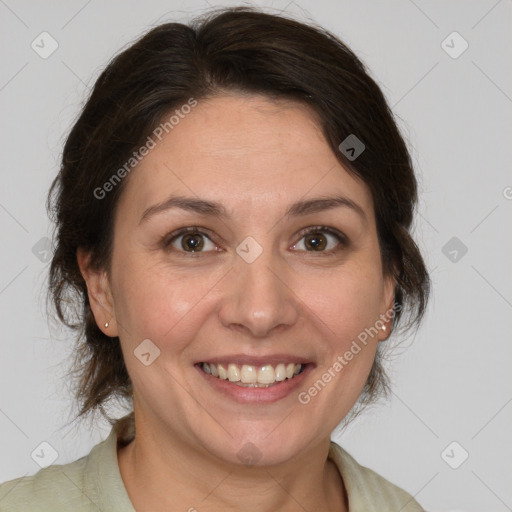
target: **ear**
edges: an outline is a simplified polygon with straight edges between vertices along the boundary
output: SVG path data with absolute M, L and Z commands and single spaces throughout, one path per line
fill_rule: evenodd
M 384 277 L 383 295 L 383 299 L 382 301 L 384 310 L 381 311 L 380 320 L 382 323 L 382 327 L 379 331 L 378 337 L 379 341 L 384 341 L 388 339 L 391 334 L 391 328 L 395 314 L 394 306 L 396 282 L 394 275 L 388 275 Z
M 114 301 L 107 272 L 104 270 L 97 270 L 90 267 L 90 253 L 80 248 L 77 251 L 77 259 L 80 271 L 86 283 L 90 305 L 96 322 L 100 330 L 106 335 L 110 337 L 118 336 L 118 328 L 115 317 Z M 105 326 L 108 322 L 108 327 Z

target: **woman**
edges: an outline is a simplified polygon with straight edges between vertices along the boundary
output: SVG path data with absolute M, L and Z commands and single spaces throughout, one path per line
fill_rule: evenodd
M 356 56 L 338 39 L 319 28 L 242 7 L 214 12 L 190 25 L 167 24 L 156 27 L 113 60 L 100 76 L 65 145 L 61 169 L 50 191 L 49 204 L 57 226 L 56 250 L 50 268 L 50 292 L 61 321 L 76 328 L 81 343 L 77 357 L 81 416 L 102 408 L 111 398 L 120 397 L 133 406 L 133 412 L 116 422 L 109 437 L 81 460 L 3 484 L 0 489 L 1 510 L 215 511 L 238 510 L 422 511 L 413 497 L 358 463 L 329 437 L 336 426 L 388 390 L 377 347 L 397 328 L 418 325 L 428 298 L 429 280 L 423 260 L 409 233 L 416 199 L 416 182 L 408 151 L 381 92 Z M 77 309 L 69 312 L 71 296 Z

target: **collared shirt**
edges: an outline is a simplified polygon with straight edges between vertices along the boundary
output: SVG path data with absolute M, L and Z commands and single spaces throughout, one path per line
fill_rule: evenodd
M 89 454 L 71 463 L 63 465 L 53 465 L 43 469 L 34 475 L 15 479 L 0 485 L 0 512 L 136 512 L 130 500 L 120 473 L 117 456 L 117 444 L 128 444 L 135 436 L 134 416 L 132 412 L 115 423 L 107 439 L 93 447 Z M 331 442 L 328 457 L 336 464 L 344 483 L 348 496 L 349 512 L 420 512 L 424 509 L 408 494 L 368 468 L 358 464 L 355 459 L 336 443 Z

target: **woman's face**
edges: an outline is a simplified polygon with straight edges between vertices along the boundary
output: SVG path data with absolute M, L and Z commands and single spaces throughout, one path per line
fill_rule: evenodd
M 308 108 L 296 103 L 236 94 L 202 100 L 165 135 L 131 173 L 116 210 L 112 266 L 108 282 L 112 315 L 95 305 L 95 317 L 101 328 L 108 319 L 112 325 L 104 332 L 120 337 L 126 365 L 134 386 L 135 411 L 140 420 L 189 447 L 233 463 L 250 461 L 271 464 L 289 460 L 292 456 L 324 442 L 358 399 L 373 362 L 378 342 L 388 333 L 374 328 L 383 324 L 381 317 L 392 306 L 394 282 L 383 277 L 371 195 L 366 185 L 349 174 L 337 161 Z M 267 387 L 254 386 L 254 380 L 272 384 Z M 285 372 L 303 371 L 292 378 Z

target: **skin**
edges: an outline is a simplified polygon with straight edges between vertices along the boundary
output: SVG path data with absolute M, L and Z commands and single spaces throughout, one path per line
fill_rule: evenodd
M 292 101 L 273 100 L 257 95 L 230 94 L 203 100 L 131 171 L 116 212 L 111 273 L 88 267 L 88 254 L 78 250 L 78 259 L 98 326 L 109 336 L 119 336 L 128 370 L 133 383 L 137 439 L 118 451 L 119 468 L 129 495 L 137 512 L 167 510 L 229 511 L 233 510 L 258 511 L 348 510 L 346 492 L 337 468 L 327 457 L 331 433 L 356 402 L 371 368 L 378 344 L 389 336 L 390 322 L 305 406 L 298 401 L 298 393 L 311 387 L 361 333 L 392 307 L 395 281 L 383 275 L 371 194 L 366 184 L 347 172 L 337 160 L 308 107 Z M 242 353 L 251 355 L 288 354 L 305 357 L 315 365 L 298 390 L 272 404 L 240 404 L 216 391 L 192 365 L 199 360 Z M 146 209 L 166 199 L 172 194 L 221 202 L 229 215 L 222 219 L 175 208 L 140 221 Z M 295 201 L 342 194 L 361 207 L 365 218 L 349 207 L 339 207 L 290 218 L 283 216 L 288 206 Z M 161 239 L 186 226 L 199 226 L 205 234 L 203 252 L 186 252 L 179 237 L 166 249 Z M 346 246 L 327 232 L 320 235 L 327 244 L 323 252 L 313 250 L 301 230 L 320 224 L 342 232 L 350 240 Z M 261 255 L 250 265 L 237 254 L 236 247 L 249 235 L 264 249 Z M 162 351 L 150 366 L 143 365 L 132 353 L 148 337 Z M 249 441 L 257 447 L 261 458 L 254 466 L 246 466 L 236 454 Z

